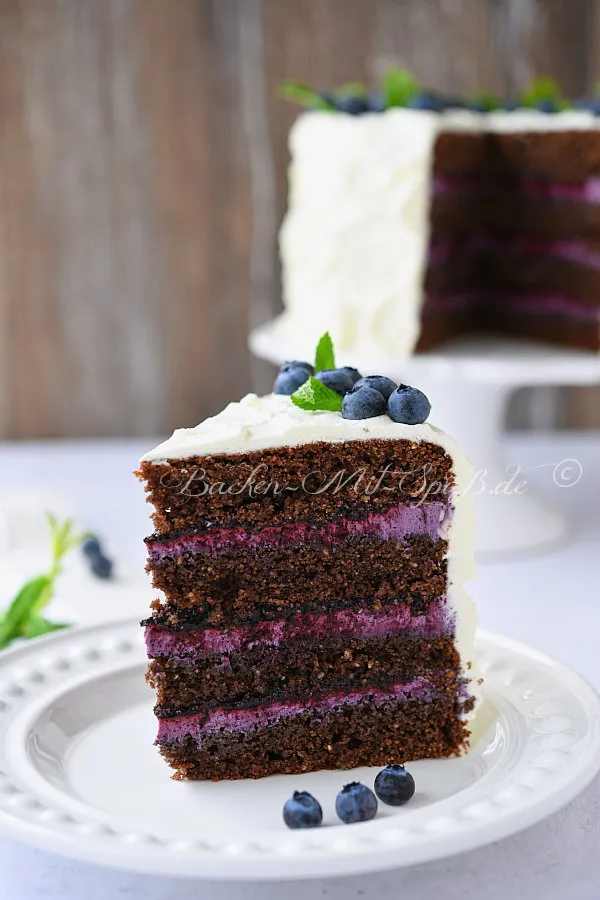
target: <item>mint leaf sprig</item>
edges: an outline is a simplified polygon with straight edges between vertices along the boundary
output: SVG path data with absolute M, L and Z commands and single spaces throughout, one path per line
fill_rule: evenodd
M 72 520 L 68 519 L 61 523 L 50 512 L 47 516 L 50 529 L 51 541 L 51 563 L 47 573 L 37 576 L 27 582 L 18 593 L 6 611 L 0 615 L 0 650 L 5 648 L 16 639 L 21 638 L 29 639 L 67 627 L 67 623 L 56 623 L 45 618 L 42 614 L 54 595 L 55 583 L 62 570 L 63 558 L 86 537 L 86 533 L 75 533 Z
M 317 411 L 321 410 L 339 412 L 342 407 L 342 396 L 338 393 L 325 385 L 313 376 L 310 376 L 306 382 L 291 395 L 292 402 L 299 408 L 310 411 Z
M 342 407 L 342 395 L 328 387 L 315 377 L 311 375 L 291 396 L 291 400 L 297 407 L 309 411 L 329 411 L 340 412 Z M 318 341 L 315 354 L 314 368 L 317 373 L 326 370 L 332 370 L 336 368 L 334 346 L 329 332 L 325 332 Z
M 386 108 L 395 107 L 406 107 L 419 91 L 417 83 L 413 77 L 407 70 L 401 69 L 393 69 L 386 72 L 383 76 L 381 82 L 381 90 Z
M 325 332 L 318 341 L 315 353 L 315 360 L 314 367 L 316 372 L 332 369 L 336 369 L 335 360 L 335 354 L 332 340 L 329 332 Z
M 570 108 L 570 104 L 564 97 L 557 82 L 552 77 L 541 77 L 534 80 L 528 88 L 522 92 L 519 98 L 519 102 L 522 107 L 529 108 L 539 108 L 540 104 L 544 103 L 548 103 L 557 111 L 562 111 Z
M 301 83 L 292 81 L 286 81 L 280 86 L 279 93 L 282 98 L 298 104 L 310 109 L 332 111 L 336 109 L 335 104 L 320 93 Z

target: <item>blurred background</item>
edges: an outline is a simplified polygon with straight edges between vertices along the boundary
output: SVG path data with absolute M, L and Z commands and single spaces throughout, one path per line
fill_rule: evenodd
M 457 92 L 488 91 L 511 96 L 539 75 L 554 75 L 569 97 L 589 93 L 600 76 L 600 2 L 589 0 L 222 0 L 0 0 L 0 438 L 135 436 L 167 432 L 175 426 L 191 425 L 250 390 L 269 391 L 273 373 L 267 364 L 251 361 L 246 342 L 249 328 L 270 318 L 281 309 L 277 233 L 286 205 L 287 132 L 298 111 L 277 97 L 279 83 L 290 77 L 323 89 L 356 79 L 371 83 L 389 66 L 408 67 L 424 85 Z M 597 388 L 522 390 L 511 405 L 511 425 L 519 428 L 600 426 L 600 394 Z

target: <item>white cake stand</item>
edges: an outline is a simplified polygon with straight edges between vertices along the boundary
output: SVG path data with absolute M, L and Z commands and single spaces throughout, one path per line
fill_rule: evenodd
M 432 403 L 432 422 L 452 434 L 474 462 L 476 471 L 471 489 L 477 497 L 477 552 L 484 556 L 539 551 L 557 543 L 567 535 L 567 524 L 561 515 L 536 495 L 529 485 L 529 473 L 503 460 L 501 444 L 507 405 L 511 392 L 520 387 L 543 385 L 584 385 L 600 383 L 600 354 L 569 350 L 523 341 L 478 338 L 453 342 L 435 351 L 403 359 L 339 353 L 338 365 L 353 365 L 364 374 L 385 374 L 397 381 L 412 384 L 425 391 Z M 252 353 L 279 366 L 284 359 L 306 359 L 307 348 L 281 338 L 276 323 L 271 322 L 252 331 L 249 341 Z M 578 460 L 544 460 L 538 464 L 546 469 L 549 481 L 557 490 L 573 484 L 582 476 Z

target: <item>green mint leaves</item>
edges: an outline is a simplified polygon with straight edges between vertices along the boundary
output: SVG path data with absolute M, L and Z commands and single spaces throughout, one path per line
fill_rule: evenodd
M 279 91 L 281 97 L 285 99 L 310 109 L 323 110 L 334 110 L 335 106 L 322 95 L 307 86 L 297 82 L 287 81 L 282 84 Z
M 570 108 L 570 104 L 565 100 L 556 81 L 552 78 L 548 77 L 542 77 L 533 81 L 531 85 L 522 93 L 519 99 L 521 106 L 528 108 L 537 108 L 541 102 L 551 104 L 556 111 L 561 111 Z
M 291 396 L 292 402 L 301 409 L 312 411 L 324 410 L 338 412 L 342 409 L 342 396 L 328 387 L 311 375 L 308 380 L 298 389 Z
M 52 598 L 56 580 L 62 571 L 61 564 L 65 555 L 77 546 L 86 535 L 74 533 L 72 520 L 66 520 L 61 523 L 53 515 L 47 514 L 51 535 L 51 564 L 48 572 L 32 579 L 23 586 L 5 612 L 0 615 L 0 649 L 4 649 L 17 638 L 33 638 L 66 627 L 64 623 L 53 623 L 40 615 Z
M 324 384 L 313 376 L 309 376 L 306 382 L 291 395 L 292 402 L 300 408 L 309 411 L 317 411 L 321 410 L 339 412 L 342 406 L 342 396 Z M 336 368 L 333 343 L 329 332 L 325 332 L 319 340 L 316 346 L 314 367 L 316 372 Z
M 325 332 L 319 340 L 316 348 L 314 368 L 316 372 L 336 368 L 333 343 L 329 332 Z
M 381 83 L 381 88 L 384 101 L 386 107 L 405 107 L 411 101 L 418 91 L 417 83 L 408 71 L 401 69 L 394 69 L 387 72 L 383 77 Z

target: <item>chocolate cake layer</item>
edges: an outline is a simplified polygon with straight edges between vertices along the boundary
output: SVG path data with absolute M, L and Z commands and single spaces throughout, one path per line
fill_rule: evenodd
M 513 178 L 521 180 L 528 178 L 545 181 L 576 185 L 589 178 L 600 174 L 600 131 L 561 131 L 472 133 L 464 132 L 442 132 L 436 140 L 433 165 L 435 177 L 493 177 L 499 180 Z
M 150 561 L 148 565 L 154 586 L 165 593 L 167 605 L 183 608 L 197 608 L 210 624 L 246 622 L 258 606 L 262 612 L 279 610 L 283 607 L 302 610 L 307 601 L 318 599 L 323 608 L 336 599 L 369 597 L 381 602 L 414 595 L 421 600 L 434 600 L 445 592 L 447 541 L 434 541 L 427 535 L 410 535 L 402 544 L 369 537 L 351 537 L 334 547 L 311 545 L 267 549 L 226 551 L 214 556 L 186 550 L 176 557 L 166 556 L 158 563 Z
M 283 719 L 269 727 L 247 732 L 214 732 L 200 747 L 191 735 L 178 740 L 162 740 L 157 743 L 161 753 L 170 766 L 176 770 L 175 778 L 211 780 L 257 778 L 273 774 L 296 774 L 324 769 L 350 769 L 360 766 L 385 766 L 391 761 L 400 762 L 431 757 L 443 758 L 459 754 L 468 737 L 467 726 L 457 715 L 458 709 L 454 696 L 432 700 L 390 701 L 378 707 L 367 701 L 354 705 L 342 706 L 328 712 L 305 712 Z
M 439 445 L 426 442 L 417 443 L 381 439 L 332 443 L 319 442 L 303 445 L 301 455 L 294 446 L 243 453 L 175 459 L 163 464 L 141 462 L 138 475 L 146 484 L 147 498 L 155 507 L 153 521 L 158 534 L 176 534 L 191 530 L 201 531 L 215 524 L 225 527 L 246 526 L 253 528 L 296 522 L 309 522 L 365 515 L 366 511 L 378 512 L 402 503 L 421 503 L 446 497 L 453 480 L 451 459 Z
M 333 638 L 322 642 L 297 641 L 276 648 L 261 646 L 228 654 L 224 657 L 158 659 L 151 662 L 148 671 L 148 683 L 157 690 L 156 715 L 164 717 L 208 710 L 217 705 L 227 709 L 253 707 L 269 699 L 278 701 L 301 700 L 305 697 L 317 698 L 336 691 L 375 688 L 384 689 L 393 683 L 421 675 L 431 676 L 438 670 L 458 670 L 460 661 L 452 635 L 397 634 L 386 638 Z

